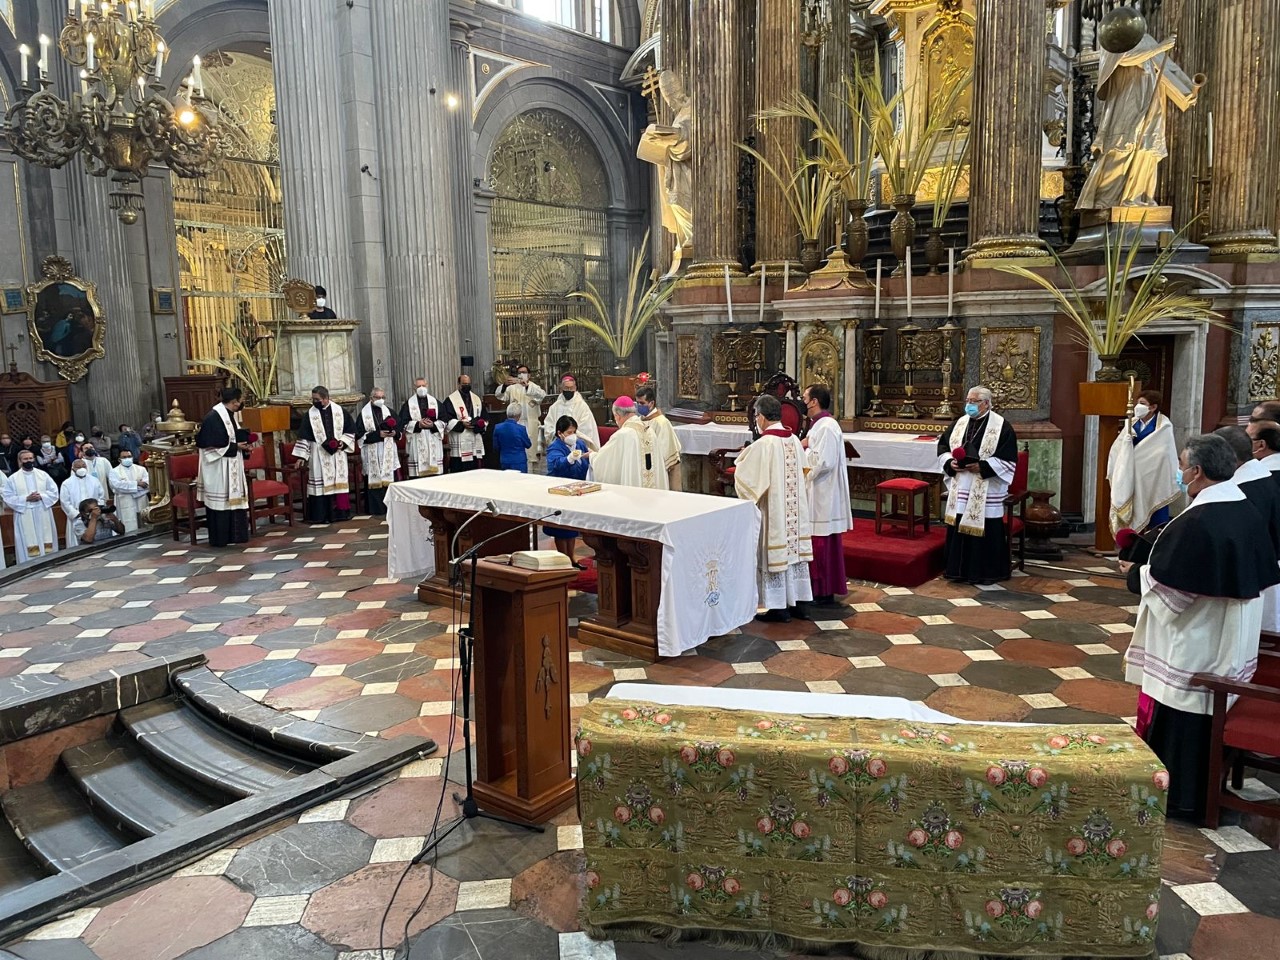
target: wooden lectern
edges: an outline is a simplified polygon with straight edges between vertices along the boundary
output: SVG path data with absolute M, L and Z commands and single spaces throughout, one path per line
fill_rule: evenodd
M 475 640 L 476 752 L 478 769 L 473 793 L 480 807 L 524 823 L 541 824 L 573 802 L 575 789 L 571 766 L 567 585 L 579 574 L 576 569 L 537 572 L 481 560 L 476 563 L 472 618 Z M 471 577 L 469 566 L 463 576 Z
M 1098 443 L 1095 452 L 1096 475 L 1095 504 L 1095 550 L 1103 554 L 1115 551 L 1116 546 L 1110 527 L 1110 489 L 1107 477 L 1110 449 L 1119 435 L 1123 419 L 1131 412 L 1130 401 L 1142 388 L 1142 384 L 1129 381 L 1107 382 L 1093 382 L 1078 383 L 1078 400 L 1081 414 L 1099 416 Z

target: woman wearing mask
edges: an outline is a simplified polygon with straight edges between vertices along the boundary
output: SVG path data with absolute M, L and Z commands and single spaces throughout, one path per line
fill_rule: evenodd
M 53 443 L 51 437 L 46 435 L 41 438 L 40 444 L 36 452 L 36 468 L 45 472 L 59 485 L 68 477 L 69 471 L 62 456 Z
M 590 454 L 586 442 L 577 436 L 579 423 L 568 415 L 559 417 L 555 424 L 556 438 L 547 446 L 547 476 L 573 481 L 584 481 L 587 476 Z M 542 531 L 553 539 L 556 550 L 569 557 L 577 569 L 586 569 L 573 558 L 577 532 L 545 525 Z

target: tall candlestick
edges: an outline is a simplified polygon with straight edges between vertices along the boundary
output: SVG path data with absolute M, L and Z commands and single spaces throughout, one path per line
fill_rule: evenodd
M 93 71 L 96 67 L 95 52 L 95 46 L 96 40 L 93 34 L 89 33 L 86 37 L 87 51 L 87 67 L 89 71 Z
M 1214 157 L 1214 140 L 1213 113 L 1209 111 L 1207 121 L 1207 158 L 1209 167 L 1212 168 Z
M 733 314 L 733 302 L 731 290 L 731 286 L 729 266 L 726 264 L 724 267 L 724 278 L 729 325 L 732 326 L 734 321 Z
M 29 46 L 22 44 L 19 49 L 21 60 L 21 79 L 24 86 L 28 83 L 29 77 L 29 64 L 28 59 L 31 51 Z
M 908 319 L 912 319 L 913 313 L 912 286 L 912 250 L 909 245 L 906 250 L 905 274 L 906 276 L 906 315 Z
M 154 70 L 154 77 L 157 82 L 161 81 L 166 48 L 164 41 L 157 42 L 155 65 Z
M 39 40 L 41 51 L 40 59 L 37 65 L 39 74 L 41 79 L 45 79 L 48 67 L 48 51 L 50 43 L 50 39 L 47 35 L 41 34 Z
M 954 287 L 955 265 L 955 247 L 948 248 L 948 289 L 947 316 L 950 317 L 954 315 Z
M 874 318 L 879 321 L 881 314 L 881 299 L 882 261 L 879 257 L 876 261 L 875 284 Z
M 192 75 L 193 85 L 199 92 L 199 96 L 204 97 L 204 88 L 202 78 L 202 62 L 200 56 L 193 57 L 193 71 Z
M 759 325 L 763 326 L 767 267 L 765 264 L 761 262 L 760 288 L 758 322 Z

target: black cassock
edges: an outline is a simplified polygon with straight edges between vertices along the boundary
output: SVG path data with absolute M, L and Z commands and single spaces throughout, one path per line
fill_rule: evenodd
M 392 415 L 389 407 L 380 407 L 376 403 L 372 407 L 375 429 L 363 435 L 362 443 L 368 445 L 379 444 L 384 440 L 379 432 L 387 428 L 385 422 L 387 417 Z M 385 516 L 387 512 L 385 501 L 387 488 L 382 487 L 375 489 L 366 483 L 365 494 L 368 512 L 374 516 Z M 399 419 L 393 437 L 398 439 L 402 432 L 405 419 Z M 359 428 L 363 430 L 364 420 L 362 415 L 359 420 Z
M 960 533 L 956 523 L 946 524 L 945 575 L 948 579 L 974 583 L 992 583 L 1008 579 L 1012 575 L 1007 534 L 1002 517 L 984 517 L 984 534 L 980 537 Z M 971 418 L 964 438 L 965 460 L 978 462 L 981 476 L 988 479 L 997 476 L 989 461 L 980 458 L 980 448 L 987 424 L 987 416 L 979 419 Z M 1018 458 L 1016 435 L 1007 418 L 1003 424 L 992 458 L 1016 464 Z M 953 480 L 956 474 L 949 466 L 952 448 L 949 442 L 959 418 L 940 435 L 937 447 L 938 457 L 946 456 L 942 471 Z
M 249 513 L 247 509 L 224 510 L 212 508 L 206 503 L 206 519 L 209 531 L 209 542 L 211 546 L 218 547 L 248 542 L 250 538 Z M 216 410 L 211 410 L 203 420 L 195 439 L 198 456 L 204 456 L 200 451 L 213 448 L 224 448 L 226 458 L 240 457 L 242 453 L 236 444 L 235 438 L 229 436 L 224 420 Z
M 329 406 L 320 410 L 320 415 L 326 434 L 318 439 L 312 429 L 310 411 L 304 412 L 298 434 L 300 439 L 323 445 L 327 439 L 340 439 L 343 434 L 355 434 L 357 430 L 356 424 L 340 405 L 330 402 Z M 306 518 L 309 523 L 324 524 L 351 519 L 350 493 L 332 494 L 308 494 L 306 498 Z M 333 454 L 322 448 L 320 456 L 347 457 L 347 451 L 341 448 Z
M 450 397 L 446 397 L 443 401 L 438 419 L 448 422 L 458 420 L 450 433 L 457 435 L 474 428 L 465 426 L 461 421 L 460 412 L 455 407 Z M 479 456 L 466 461 L 450 451 L 448 468 L 450 472 L 460 472 L 484 468 L 483 459 Z M 474 407 L 473 421 L 484 417 L 482 398 L 474 392 L 462 398 L 465 402 Z

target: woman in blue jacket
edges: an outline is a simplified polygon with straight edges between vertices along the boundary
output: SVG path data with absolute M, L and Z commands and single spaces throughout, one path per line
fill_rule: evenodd
M 493 433 L 494 443 L 500 458 L 500 468 L 504 470 L 516 470 L 523 473 L 528 473 L 526 450 L 532 445 L 527 432 L 521 422 L 523 411 L 520 404 L 513 403 L 508 406 L 506 420 L 496 426 Z
M 574 417 L 560 416 L 555 425 L 557 437 L 546 447 L 547 476 L 573 481 L 582 481 L 586 479 L 589 467 L 589 451 L 585 442 L 576 436 L 578 425 Z M 577 535 L 576 531 L 544 526 L 544 533 L 553 538 L 556 549 L 570 558 L 577 569 L 585 569 L 584 565 L 577 563 L 574 557 L 574 548 Z

